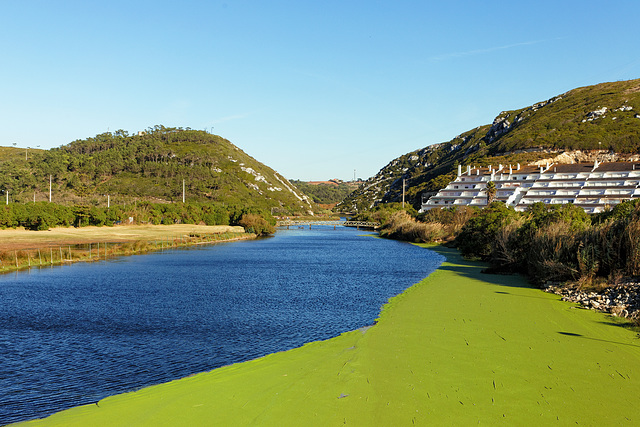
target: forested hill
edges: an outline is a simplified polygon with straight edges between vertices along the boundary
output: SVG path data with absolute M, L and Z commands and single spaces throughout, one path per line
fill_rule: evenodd
M 430 194 L 445 186 L 454 175 L 458 164 L 482 166 L 515 163 L 525 164 L 543 159 L 570 160 L 592 160 L 596 155 L 607 156 L 607 161 L 640 154 L 640 79 L 594 85 L 576 89 L 524 108 L 499 113 L 492 123 L 464 132 L 448 142 L 432 145 L 403 155 L 393 160 L 342 202 L 338 207 L 348 211 L 363 211 L 381 202 L 397 202 L 401 200 L 403 177 L 406 183 L 406 200 L 418 209 L 423 193 Z
M 336 180 L 321 182 L 308 182 L 297 180 L 292 180 L 292 183 L 298 188 L 313 199 L 314 202 L 325 207 L 332 207 L 343 200 L 353 191 L 358 188 L 358 184 L 354 182 L 345 182 Z
M 228 208 L 245 208 L 254 207 L 278 213 L 308 212 L 312 207 L 307 197 L 281 175 L 248 155 L 224 138 L 199 130 L 156 126 L 133 136 L 122 130 L 72 142 L 67 145 L 49 150 L 29 150 L 3 147 L 0 151 L 0 191 L 3 198 L 9 193 L 10 201 L 18 202 L 37 201 L 48 200 L 50 175 L 52 180 L 53 202 L 64 204 L 106 205 L 108 195 L 112 204 L 145 201 L 161 203 L 182 201 L 184 184 L 187 202 L 212 202 Z

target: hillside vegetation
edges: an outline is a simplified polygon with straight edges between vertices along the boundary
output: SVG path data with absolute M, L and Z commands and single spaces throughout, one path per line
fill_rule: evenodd
M 296 180 L 292 180 L 291 182 L 304 193 L 310 196 L 315 203 L 325 205 L 334 205 L 342 201 L 358 187 L 357 184 L 349 182 L 313 183 Z
M 525 164 L 543 159 L 552 158 L 560 153 L 578 150 L 589 152 L 585 158 L 596 154 L 615 153 L 623 158 L 640 152 L 640 80 L 634 80 L 601 84 L 575 89 L 545 101 L 517 110 L 500 112 L 492 123 L 464 132 L 448 142 L 432 145 L 403 155 L 393 160 L 342 202 L 339 206 L 342 210 L 361 211 L 371 209 L 375 204 L 401 201 L 403 178 L 406 182 L 406 200 L 416 208 L 420 207 L 422 193 L 432 194 L 447 184 L 453 178 L 458 165 L 476 165 L 480 166 L 521 163 Z M 609 156 L 609 160 L 615 160 L 615 156 Z
M 254 159 L 224 138 L 199 130 L 156 126 L 133 136 L 121 130 L 112 133 L 104 133 L 49 150 L 29 150 L 7 147 L 0 149 L 0 193 L 4 199 L 8 190 L 10 202 L 24 203 L 36 201 L 48 201 L 50 176 L 52 189 L 52 201 L 64 205 L 98 206 L 106 207 L 107 203 L 124 206 L 143 201 L 163 204 L 182 201 L 183 189 L 188 203 L 208 204 L 229 211 L 253 208 L 270 213 L 308 213 L 312 208 L 310 200 L 278 173 Z

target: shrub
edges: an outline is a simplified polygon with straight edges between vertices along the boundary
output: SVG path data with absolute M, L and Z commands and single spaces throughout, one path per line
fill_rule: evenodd
M 47 230 L 49 227 L 57 225 L 57 219 L 48 207 L 42 203 L 36 203 L 38 204 L 26 205 L 25 208 L 25 217 L 20 220 L 21 224 L 26 228 L 32 230 Z
M 224 208 L 220 206 L 210 205 L 204 205 L 203 208 L 203 212 L 202 219 L 206 225 L 229 225 L 230 220 L 229 216 L 229 212 Z
M 266 235 L 275 233 L 275 227 L 269 223 L 263 218 L 259 215 L 250 213 L 247 213 L 242 215 L 242 216 L 238 223 L 243 227 L 244 227 L 246 232 L 250 233 L 254 233 L 258 235 Z
M 386 224 L 394 213 L 402 211 L 415 218 L 418 215 L 416 210 L 412 207 L 407 205 L 404 209 L 401 203 L 387 203 L 378 205 L 370 211 L 366 211 L 352 217 L 351 219 L 358 221 L 377 222 L 381 224 Z
M 509 272 L 513 271 L 517 271 L 519 266 L 522 265 L 522 253 L 519 247 L 519 235 L 518 231 L 524 222 L 523 218 L 516 218 L 497 230 L 489 259 L 493 270 Z
M 447 233 L 444 226 L 439 223 L 426 223 L 418 222 L 411 217 L 406 211 L 397 211 L 391 215 L 389 219 L 384 224 L 380 232 L 380 236 L 414 242 L 432 242 L 442 240 Z
M 525 254 L 527 262 L 529 275 L 534 282 L 539 284 L 548 281 L 564 281 L 579 278 L 579 270 L 577 258 L 577 245 L 575 236 L 569 223 L 564 221 L 557 221 L 539 228 L 535 233 Z
M 503 203 L 499 202 L 493 202 L 479 213 L 475 216 L 469 219 L 455 239 L 455 243 L 458 248 L 465 257 L 478 258 L 489 261 L 492 250 L 492 246 L 497 234 L 501 228 L 505 226 L 518 217 L 517 212 Z

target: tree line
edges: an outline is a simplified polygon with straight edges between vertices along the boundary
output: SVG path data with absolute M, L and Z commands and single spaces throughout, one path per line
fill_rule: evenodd
M 270 234 L 274 232 L 275 221 L 268 211 L 255 207 L 231 208 L 217 204 L 205 203 L 154 203 L 142 201 L 124 206 L 119 205 L 108 207 L 81 205 L 69 206 L 47 202 L 25 203 L 13 203 L 0 206 L 0 229 L 23 227 L 30 230 L 45 230 L 55 227 L 111 226 L 130 223 L 143 224 L 194 224 L 217 225 L 241 225 L 249 232 L 260 234 Z

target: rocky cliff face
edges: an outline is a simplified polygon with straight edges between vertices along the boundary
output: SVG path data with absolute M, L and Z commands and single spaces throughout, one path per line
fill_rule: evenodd
M 517 110 L 500 112 L 490 125 L 481 126 L 459 135 L 448 142 L 432 145 L 403 155 L 393 160 L 339 204 L 339 208 L 349 211 L 360 211 L 369 209 L 379 203 L 398 202 L 402 200 L 402 184 L 405 180 L 405 200 L 416 208 L 420 207 L 422 196 L 436 192 L 448 183 L 446 176 L 454 173 L 458 165 L 475 165 L 482 166 L 513 163 L 530 164 L 549 161 L 559 163 L 600 160 L 639 160 L 640 144 L 640 79 L 628 81 L 607 83 L 575 89 L 542 102 Z

